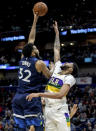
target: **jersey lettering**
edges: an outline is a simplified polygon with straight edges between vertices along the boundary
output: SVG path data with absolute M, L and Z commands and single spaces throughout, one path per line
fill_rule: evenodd
M 27 61 L 22 61 L 22 65 L 24 65 L 30 67 L 31 65 L 31 63 Z
M 49 83 L 54 85 L 58 85 L 59 81 L 59 79 L 57 79 L 53 77 L 52 77 L 49 82 Z

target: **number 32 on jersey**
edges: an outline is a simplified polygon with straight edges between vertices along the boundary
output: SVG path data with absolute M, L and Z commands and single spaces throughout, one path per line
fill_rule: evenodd
M 31 71 L 26 69 L 25 70 L 22 68 L 20 68 L 19 75 L 20 73 L 19 78 L 19 79 L 23 79 L 21 80 L 25 82 L 30 82 L 30 80 L 29 80 L 31 76 Z M 24 73 L 26 73 L 26 76 L 23 76 Z

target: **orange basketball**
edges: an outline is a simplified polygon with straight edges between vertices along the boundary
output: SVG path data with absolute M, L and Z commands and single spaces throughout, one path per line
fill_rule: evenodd
M 39 17 L 40 16 L 42 16 L 46 15 L 47 11 L 48 13 L 48 8 L 46 4 L 42 2 L 38 2 L 34 5 L 33 10 L 34 12 L 38 12 Z

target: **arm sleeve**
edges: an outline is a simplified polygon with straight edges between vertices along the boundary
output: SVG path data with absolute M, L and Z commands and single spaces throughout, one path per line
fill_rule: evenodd
M 69 84 L 70 85 L 70 89 L 76 82 L 75 78 L 71 75 L 70 76 L 66 76 L 64 84 Z
M 61 68 L 62 64 L 61 61 L 59 61 L 55 63 L 55 66 L 53 74 L 57 74 L 57 73 L 61 72 Z

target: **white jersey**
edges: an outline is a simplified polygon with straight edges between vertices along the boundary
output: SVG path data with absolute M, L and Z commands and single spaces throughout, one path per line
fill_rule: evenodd
M 70 74 L 66 75 L 62 75 L 58 73 L 61 71 L 61 68 L 60 68 L 62 64 L 59 60 L 57 63 L 56 61 L 55 68 L 53 74 L 50 79 L 46 87 L 46 91 L 49 92 L 53 92 L 51 93 L 55 92 L 55 93 L 60 91 L 61 87 L 65 84 L 66 84 L 70 85 L 70 89 L 76 82 L 76 81 L 74 77 Z M 57 99 L 45 98 L 45 100 L 46 106 L 50 106 L 48 107 L 52 106 L 63 107 L 61 106 L 66 107 L 64 108 L 68 110 L 68 106 L 66 102 L 68 102 L 66 100 L 66 96 L 65 96 L 61 99 Z

